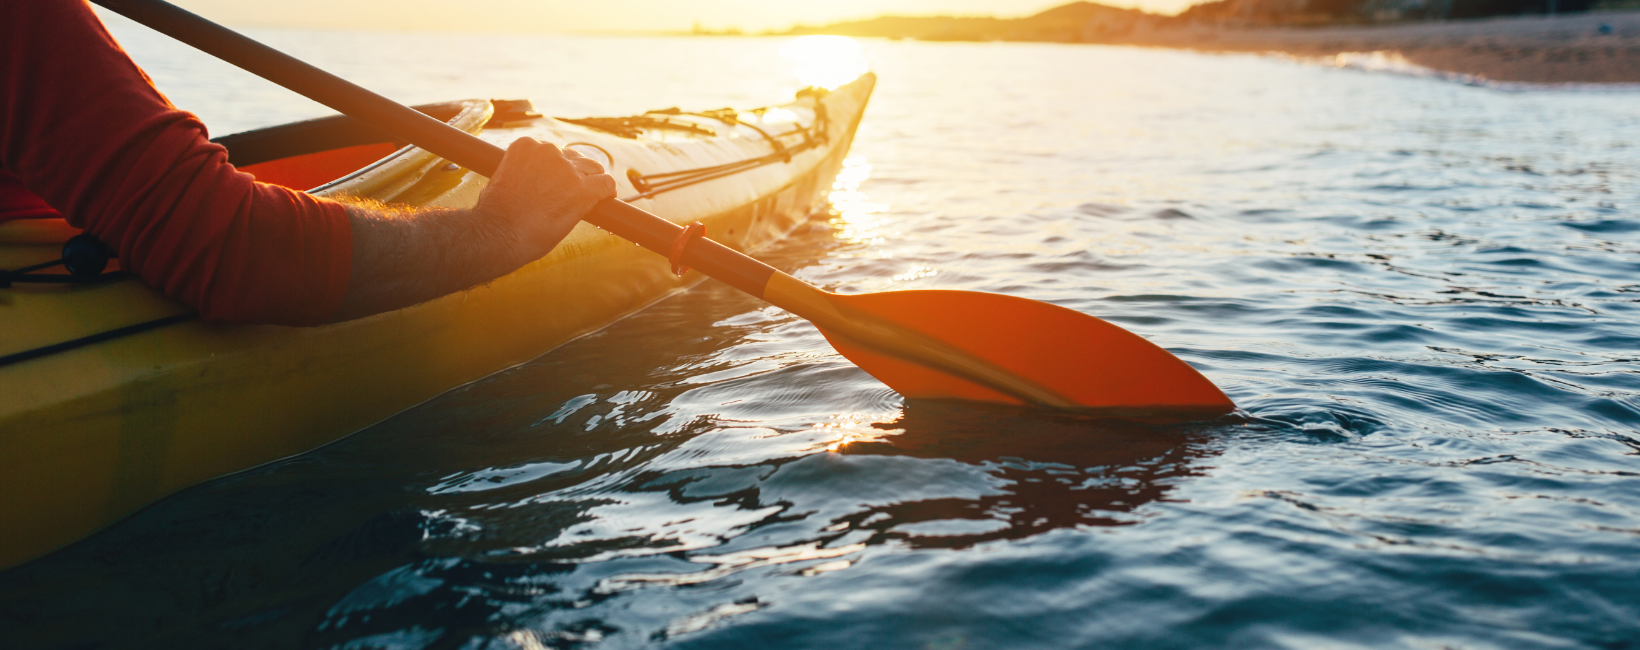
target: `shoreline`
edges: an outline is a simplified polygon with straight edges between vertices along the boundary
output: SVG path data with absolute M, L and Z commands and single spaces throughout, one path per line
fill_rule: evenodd
M 1572 14 L 1510 16 L 1462 20 L 1301 26 L 1239 26 L 1160 16 L 1083 2 L 1070 4 L 1023 19 L 943 17 L 887 17 L 819 27 L 798 27 L 784 33 L 769 32 L 759 35 L 782 36 L 828 34 L 857 37 L 903 38 L 939 42 L 1044 42 L 1151 47 L 1216 52 L 1280 54 L 1303 59 L 1325 59 L 1352 53 L 1482 81 L 1558 84 L 1640 83 L 1640 10 L 1603 10 Z
M 1178 27 L 1130 32 L 1122 37 L 1101 39 L 1104 44 L 1146 46 L 1214 52 L 1281 53 L 1297 57 L 1324 58 L 1349 53 L 1389 52 L 1411 64 L 1438 71 L 1472 76 L 1487 81 L 1538 83 L 1640 83 L 1640 11 L 1606 11 L 1560 16 L 1525 16 L 1461 21 L 1406 23 L 1388 25 L 1266 28 L 1232 28 Z

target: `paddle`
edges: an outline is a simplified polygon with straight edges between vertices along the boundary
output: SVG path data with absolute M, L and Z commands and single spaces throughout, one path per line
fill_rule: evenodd
M 1216 416 L 1234 410 L 1234 405 L 1218 388 L 1182 360 L 1138 336 L 1109 323 L 1065 308 L 1011 296 L 961 291 L 905 291 L 845 296 L 823 291 L 707 238 L 689 242 L 682 263 L 814 323 L 840 353 L 907 398 L 949 398 L 1041 405 L 1125 417 L 1171 420 Z M 102 6 L 483 175 L 493 175 L 503 156 L 503 149 L 161 0 L 92 0 Z M 668 257 L 684 228 L 618 200 L 600 203 L 584 220 L 663 256 Z

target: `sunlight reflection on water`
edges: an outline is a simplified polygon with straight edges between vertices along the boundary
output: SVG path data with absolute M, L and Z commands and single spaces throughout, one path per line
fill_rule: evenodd
M 841 36 L 812 35 L 795 38 L 781 49 L 781 56 L 791 67 L 792 72 L 803 84 L 830 89 L 835 89 L 853 80 L 870 69 L 864 51 L 854 39 Z
M 851 156 L 844 161 L 843 166 L 834 183 L 828 198 L 836 215 L 831 221 L 838 227 L 837 236 L 847 241 L 858 244 L 881 244 L 887 242 L 877 231 L 884 222 L 882 215 L 891 207 L 871 200 L 859 187 L 870 177 L 872 166 L 859 156 Z

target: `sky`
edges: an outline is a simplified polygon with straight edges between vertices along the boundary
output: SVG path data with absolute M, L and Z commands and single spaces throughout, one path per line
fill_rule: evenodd
M 536 32 L 621 32 L 688 31 L 697 23 L 714 31 L 736 26 L 751 33 L 771 29 L 783 30 L 799 23 L 815 25 L 886 15 L 978 15 L 1019 18 L 1072 1 L 1068 0 L 586 0 L 279 0 L 171 0 L 176 4 L 219 22 L 241 26 L 276 26 L 347 29 Z M 1104 4 L 1142 9 L 1159 13 L 1178 13 L 1193 0 L 1110 0 Z

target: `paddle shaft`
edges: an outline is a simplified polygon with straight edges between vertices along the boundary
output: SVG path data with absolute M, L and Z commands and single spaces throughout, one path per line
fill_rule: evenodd
M 488 177 L 494 174 L 504 155 L 504 149 L 162 0 L 91 0 L 97 4 L 342 113 Z M 702 236 L 687 247 L 682 259 L 685 265 L 757 297 L 764 298 L 764 290 L 776 269 Z M 668 256 L 683 227 L 624 202 L 614 199 L 600 202 L 583 220 L 661 255 Z

